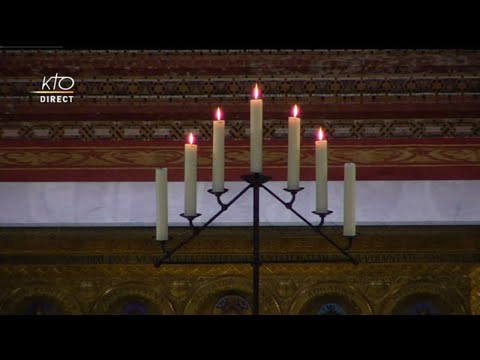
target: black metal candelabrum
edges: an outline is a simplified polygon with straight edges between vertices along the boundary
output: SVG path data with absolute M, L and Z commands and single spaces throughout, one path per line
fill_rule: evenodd
M 253 315 L 259 315 L 259 300 L 260 266 L 264 263 L 271 263 L 279 261 L 262 261 L 260 254 L 260 207 L 259 194 L 260 188 L 264 189 L 289 210 L 291 211 L 304 222 L 314 231 L 331 244 L 346 257 L 346 260 L 351 262 L 356 265 L 360 262 L 349 253 L 355 236 L 346 236 L 347 242 L 346 246 L 342 246 L 322 232 L 322 228 L 326 217 L 333 212 L 329 211 L 322 213 L 314 211 L 312 212 L 320 217 L 319 225 L 312 224 L 293 208 L 297 193 L 304 189 L 283 189 L 292 195 L 289 202 L 284 201 L 271 190 L 264 185 L 273 178 L 257 173 L 253 173 L 240 177 L 249 184 L 231 200 L 227 203 L 222 202 L 221 196 L 229 190 L 227 189 L 221 192 L 215 192 L 211 189 L 207 191 L 215 196 L 220 207 L 220 210 L 201 226 L 194 226 L 193 220 L 202 214 L 189 215 L 179 214 L 188 220 L 190 227 L 193 231 L 191 235 L 177 244 L 171 249 L 167 249 L 166 245 L 167 241 L 160 242 L 161 247 L 164 254 L 155 264 L 155 268 L 164 264 L 169 263 L 169 259 L 181 248 L 195 238 L 219 216 L 228 210 L 230 206 L 234 203 L 251 188 L 253 189 L 253 257 L 250 261 L 229 261 L 225 263 L 243 263 L 251 264 L 253 269 L 253 279 L 252 283 L 253 297 Z M 288 260 L 281 262 L 292 263 L 306 262 L 301 260 Z

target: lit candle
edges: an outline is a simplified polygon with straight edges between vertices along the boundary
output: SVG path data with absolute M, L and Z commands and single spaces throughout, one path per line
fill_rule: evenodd
M 293 190 L 299 188 L 300 174 L 300 125 L 301 123 L 300 118 L 297 117 L 299 111 L 297 105 L 295 105 L 292 110 L 293 116 L 288 118 L 288 183 L 287 188 Z
M 213 164 L 212 171 L 212 190 L 215 192 L 224 192 L 224 148 L 225 126 L 225 121 L 221 119 L 221 110 L 218 106 L 216 113 L 216 119 L 213 123 L 213 149 L 212 160 Z
M 318 134 L 318 139 L 315 143 L 315 155 L 316 177 L 316 211 L 320 213 L 327 213 L 328 209 L 328 158 L 327 141 L 324 137 L 324 133 L 320 127 Z
M 355 192 L 356 170 L 356 165 L 353 163 L 346 163 L 344 166 L 344 223 L 343 236 L 355 236 L 356 232 L 355 223 Z
M 168 240 L 168 177 L 168 168 L 160 168 L 155 170 L 156 184 L 156 240 L 161 241 Z
M 188 137 L 189 143 L 185 144 L 185 155 L 184 174 L 185 192 L 184 190 L 185 201 L 185 205 L 184 214 L 188 216 L 196 215 L 197 181 L 197 146 L 194 142 L 194 138 L 193 133 L 190 133 Z
M 259 99 L 260 93 L 258 86 L 256 83 L 253 93 L 254 99 L 250 99 L 250 153 L 251 173 L 262 173 L 262 151 L 263 129 L 263 103 L 261 99 Z

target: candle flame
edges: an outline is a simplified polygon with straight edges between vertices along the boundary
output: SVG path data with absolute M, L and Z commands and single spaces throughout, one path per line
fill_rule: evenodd
M 293 112 L 293 117 L 297 117 L 297 116 L 299 112 L 298 106 L 295 104 L 293 108 L 292 114 Z
M 323 131 L 322 128 L 319 128 L 318 135 L 318 140 L 323 140 L 325 136 Z
M 254 90 L 254 98 L 257 99 L 259 98 L 260 92 L 259 87 L 258 89 L 258 85 L 256 82 Z
M 218 121 L 220 121 L 222 116 L 222 113 L 220 107 L 217 107 L 216 113 L 216 117 Z
M 188 139 L 189 143 L 192 144 L 193 144 L 195 139 L 194 136 L 192 132 L 190 132 Z

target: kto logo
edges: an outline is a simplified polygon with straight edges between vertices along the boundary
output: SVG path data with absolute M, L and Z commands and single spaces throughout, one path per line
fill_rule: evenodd
M 57 72 L 55 75 L 48 78 L 46 77 L 43 78 L 42 86 L 42 90 L 37 91 L 33 91 L 30 93 L 37 94 L 41 94 L 40 99 L 40 103 L 65 103 L 72 102 L 73 98 L 74 90 L 72 90 L 75 84 L 75 80 L 71 77 L 65 76 L 59 76 Z M 66 95 L 71 94 L 73 95 Z

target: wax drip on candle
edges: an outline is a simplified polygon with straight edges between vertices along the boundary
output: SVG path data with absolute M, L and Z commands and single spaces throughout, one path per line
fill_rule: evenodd
M 258 100 L 257 99 L 259 98 L 260 94 L 260 90 L 257 83 L 256 82 L 255 87 L 253 93 L 254 99 Z
M 188 138 L 189 145 L 190 144 L 194 144 L 195 142 L 195 138 L 193 133 L 191 132 L 190 131 Z
M 299 113 L 299 109 L 297 105 L 295 105 L 292 110 L 293 117 L 297 117 L 297 116 Z
M 324 139 L 325 136 L 323 131 L 322 128 L 319 128 L 317 135 L 318 136 L 318 140 L 320 140 L 320 141 Z
M 217 107 L 216 114 L 216 118 L 219 122 L 221 120 L 222 116 L 222 112 L 220 108 L 221 107 Z

